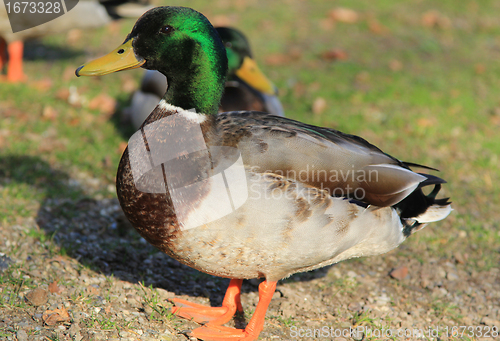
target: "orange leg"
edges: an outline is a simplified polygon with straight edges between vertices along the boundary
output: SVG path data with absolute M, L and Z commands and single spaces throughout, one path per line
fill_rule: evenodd
M 8 62 L 7 80 L 9 82 L 17 82 L 22 81 L 26 79 L 26 77 L 23 72 L 23 41 L 15 41 L 9 44 L 8 43 L 9 63 Z
M 264 321 L 266 312 L 276 288 L 277 281 L 272 282 L 264 281 L 259 286 L 259 302 L 253 315 L 247 326 L 244 330 L 226 327 L 214 324 L 210 322 L 203 326 L 194 330 L 189 335 L 206 341 L 216 341 L 239 340 L 249 341 L 257 339 L 264 326 Z
M 231 320 L 237 311 L 243 312 L 243 310 L 240 299 L 241 287 L 243 280 L 241 279 L 232 279 L 227 290 L 221 307 L 208 307 L 180 299 L 170 299 L 170 301 L 176 305 L 172 308 L 172 312 L 177 315 L 187 319 L 191 319 L 199 323 L 210 323 L 216 325 L 221 325 Z

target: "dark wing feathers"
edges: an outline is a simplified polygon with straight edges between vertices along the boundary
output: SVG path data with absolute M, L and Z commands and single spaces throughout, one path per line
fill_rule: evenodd
M 333 129 L 317 127 L 286 118 L 257 112 L 246 111 L 223 113 L 217 117 L 218 126 L 222 129 L 218 132 L 219 140 L 211 143 L 236 146 L 242 154 L 245 164 L 259 167 L 258 171 L 275 173 L 293 178 L 300 181 L 329 191 L 332 196 L 341 196 L 350 197 L 377 206 L 391 206 L 400 202 L 421 186 L 435 184 L 438 178 L 416 173 L 410 170 L 409 166 L 414 164 L 401 162 L 360 137 L 343 133 Z

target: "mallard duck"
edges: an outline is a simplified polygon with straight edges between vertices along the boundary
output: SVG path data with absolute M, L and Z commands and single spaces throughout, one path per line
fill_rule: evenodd
M 59 33 L 67 31 L 74 28 L 95 28 L 103 26 L 111 22 L 112 18 L 121 17 L 138 17 L 152 7 L 148 5 L 126 3 L 134 0 L 103 0 L 99 1 L 93 0 L 81 0 L 76 3 L 74 7 L 65 14 L 55 19 L 34 27 L 13 33 L 5 5 L 0 7 L 0 72 L 5 64 L 7 64 L 7 82 L 18 82 L 26 79 L 23 69 L 23 58 L 24 40 L 38 38 L 50 34 Z M 19 17 L 15 20 L 21 20 L 26 19 L 23 17 Z M 7 62 L 7 52 L 9 57 Z
M 228 74 L 224 92 L 220 105 L 219 112 L 223 112 L 239 110 L 252 110 L 266 112 L 280 116 L 285 116 L 282 106 L 276 95 L 277 89 L 260 70 L 253 58 L 249 42 L 243 33 L 236 29 L 227 27 L 217 27 L 216 29 L 225 45 L 228 59 Z M 130 121 L 135 129 L 139 128 L 159 102 L 167 90 L 167 79 L 162 73 L 152 70 L 146 70 L 141 82 L 140 89 L 133 94 L 130 106 L 123 110 L 124 119 Z
M 202 14 L 192 9 L 180 7 L 158 7 L 144 14 L 137 22 L 123 44 L 109 54 L 76 69 L 77 76 L 94 76 L 139 67 L 161 71 L 168 79 L 168 91 L 137 132 L 132 136 L 119 164 L 116 180 L 118 199 L 125 214 L 135 228 L 148 242 L 182 263 L 206 273 L 231 279 L 221 307 L 208 307 L 173 298 L 175 314 L 204 324 L 189 335 L 206 340 L 255 340 L 263 328 L 265 314 L 279 280 L 298 272 L 308 271 L 354 257 L 376 255 L 392 250 L 427 223 L 443 219 L 452 211 L 448 199 L 435 199 L 444 180 L 431 175 L 413 172 L 409 167 L 416 165 L 400 161 L 359 137 L 285 118 L 253 111 L 228 112 L 218 115 L 219 104 L 224 88 L 227 69 L 227 54 L 217 32 Z M 243 312 L 240 297 L 242 279 L 265 278 L 259 287 L 259 302 L 245 329 L 223 327 L 237 311 Z M 422 187 L 434 185 L 430 194 L 424 195 Z

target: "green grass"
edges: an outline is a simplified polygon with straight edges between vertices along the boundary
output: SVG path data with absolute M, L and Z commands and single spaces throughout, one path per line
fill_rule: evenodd
M 145 288 L 144 283 L 139 283 L 141 287 L 142 291 L 142 297 L 146 306 L 150 307 L 149 320 L 164 321 L 169 322 L 174 318 L 174 314 L 170 311 L 170 307 L 165 306 L 166 302 L 162 301 L 162 300 L 157 290 L 150 286 Z
M 16 264 L 12 264 L 8 269 L 0 273 L 0 288 L 4 289 L 0 293 L 0 308 L 17 309 L 15 308 L 23 309 L 27 307 L 26 301 L 18 295 L 23 291 L 36 287 L 33 283 L 33 278 L 24 278 L 22 268 L 23 270 L 24 265 Z
M 459 308 L 457 305 L 449 303 L 450 302 L 444 302 L 440 300 L 436 300 L 432 302 L 431 306 L 435 313 L 435 314 L 439 320 L 445 317 L 456 321 L 459 321 L 462 317 L 460 313 Z
M 108 317 L 100 315 L 96 316 L 95 317 L 93 311 L 90 316 L 86 318 L 84 322 L 86 327 L 90 329 L 110 330 L 114 330 L 115 328 L 118 332 L 120 331 L 120 327 Z
M 272 318 L 276 319 L 278 321 L 282 324 L 283 324 L 285 328 L 289 328 L 296 325 L 297 323 L 297 321 L 296 321 L 291 317 L 286 318 L 281 316 L 273 316 Z

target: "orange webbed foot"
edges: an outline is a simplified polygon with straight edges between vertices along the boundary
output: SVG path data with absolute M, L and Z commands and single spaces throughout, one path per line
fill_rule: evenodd
M 227 290 L 221 307 L 209 307 L 180 299 L 170 299 L 169 301 L 176 305 L 172 308 L 172 312 L 176 315 L 202 324 L 207 323 L 214 325 L 221 325 L 231 320 L 237 311 L 242 312 L 243 311 L 240 299 L 242 280 L 240 278 L 231 280 Z
M 207 341 L 218 341 L 239 340 L 243 340 L 248 341 L 257 339 L 259 333 L 251 335 L 246 333 L 246 330 L 214 325 L 209 324 L 195 329 L 187 335 L 191 337 L 195 337 L 202 340 Z
M 229 321 L 234 316 L 236 309 L 233 310 L 229 307 L 208 307 L 203 305 L 192 303 L 188 301 L 180 299 L 169 299 L 169 301 L 175 305 L 172 309 L 172 313 L 176 315 L 196 322 L 202 324 L 212 322 L 219 325 L 223 324 Z
M 272 282 L 264 281 L 259 286 L 259 301 L 255 311 L 251 319 L 245 329 L 239 329 L 226 327 L 222 326 L 222 321 L 228 322 L 234 314 L 237 306 L 239 311 L 242 311 L 239 297 L 239 293 L 241 289 L 241 280 L 231 280 L 231 282 L 223 302 L 223 309 L 226 302 L 234 302 L 235 309 L 229 319 L 227 319 L 230 309 L 228 308 L 228 312 L 224 313 L 219 317 L 199 328 L 192 331 L 189 335 L 206 341 L 214 341 L 237 340 L 248 341 L 257 339 L 264 326 L 264 321 L 266 312 L 276 288 L 277 282 Z M 186 308 L 186 315 L 190 312 L 188 309 L 198 309 L 198 305 L 188 304 L 190 307 L 183 308 L 183 307 L 178 308 L 181 313 Z M 235 292 L 231 285 L 238 288 L 238 295 L 234 296 L 229 292 Z M 187 302 L 182 300 L 181 304 Z M 212 312 L 219 312 L 217 309 Z M 202 306 L 205 309 L 211 309 Z M 185 316 L 180 314 L 180 316 Z

